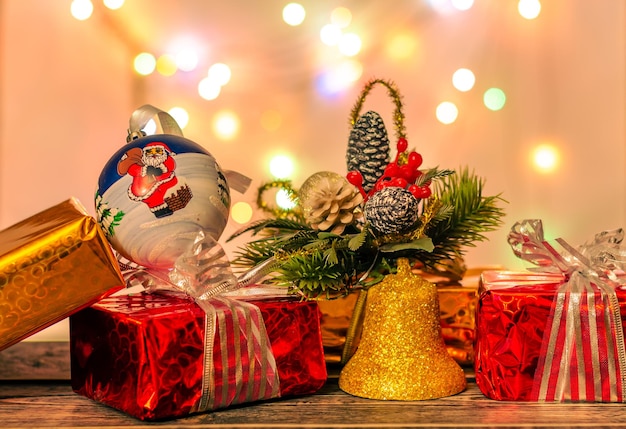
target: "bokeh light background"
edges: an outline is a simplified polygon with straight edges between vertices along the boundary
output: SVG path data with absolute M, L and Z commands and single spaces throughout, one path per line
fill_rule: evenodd
M 404 97 L 409 146 L 424 155 L 424 165 L 454 168 L 468 165 L 487 180 L 485 194 L 501 193 L 508 202 L 504 228 L 489 235 L 490 241 L 468 250 L 467 266 L 503 265 L 514 270 L 527 267 L 513 257 L 505 238 L 512 223 L 525 218 L 542 218 L 548 238 L 562 237 L 577 246 L 600 230 L 625 226 L 625 3 L 620 1 L 556 0 L 393 0 L 300 1 L 198 0 L 19 0 L 0 0 L 0 101 L 0 229 L 74 195 L 93 213 L 93 195 L 101 167 L 124 142 L 132 110 L 147 103 L 172 112 L 179 120 L 186 137 L 208 148 L 224 169 L 236 170 L 253 178 L 252 189 L 243 195 L 233 192 L 233 214 L 222 241 L 229 255 L 244 239 L 227 244 L 225 239 L 247 221 L 261 215 L 255 207 L 256 187 L 278 176 L 289 177 L 297 188 L 309 175 L 323 169 L 345 174 L 345 152 L 349 133 L 348 116 L 364 82 L 374 77 L 395 80 Z M 379 111 L 393 136 L 391 116 L 393 105 L 381 87 L 368 96 L 364 109 Z

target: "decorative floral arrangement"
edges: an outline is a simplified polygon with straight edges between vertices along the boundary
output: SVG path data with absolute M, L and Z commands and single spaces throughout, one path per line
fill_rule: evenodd
M 485 233 L 497 229 L 501 224 L 504 213 L 501 203 L 505 203 L 500 195 L 486 196 L 482 194 L 484 181 L 467 168 L 455 170 L 422 167 L 422 156 L 414 150 L 409 150 L 405 131 L 402 98 L 394 83 L 375 78 L 365 85 L 351 113 L 350 119 L 351 129 L 346 156 L 347 174 L 343 176 L 335 172 L 323 171 L 313 174 L 296 190 L 290 181 L 272 181 L 259 187 L 257 205 L 270 216 L 250 224 L 229 238 L 252 232 L 254 239 L 238 250 L 233 261 L 233 266 L 248 269 L 262 264 L 271 274 L 271 281 L 307 298 L 331 298 L 344 295 L 357 288 L 367 289 L 395 271 L 397 258 L 407 258 L 413 266 L 432 271 L 464 270 L 463 257 L 466 248 L 486 239 Z M 380 115 L 373 110 L 360 115 L 366 97 L 376 85 L 384 85 L 395 105 L 393 119 L 397 140 L 395 157 L 390 163 L 390 144 L 386 128 Z M 285 189 L 295 206 L 289 210 L 269 205 L 263 197 L 270 189 Z

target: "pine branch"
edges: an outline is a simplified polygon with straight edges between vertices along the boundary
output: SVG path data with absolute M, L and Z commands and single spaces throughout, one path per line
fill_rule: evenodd
M 311 227 L 304 223 L 296 220 L 284 218 L 270 218 L 253 222 L 244 228 L 234 233 L 227 240 L 227 242 L 232 240 L 248 232 L 252 232 L 252 235 L 258 235 L 261 231 L 274 230 L 274 233 L 277 234 L 301 230 L 311 230 Z
M 350 253 L 332 247 L 326 250 L 318 249 L 308 252 L 303 252 L 292 255 L 284 260 L 281 264 L 274 279 L 279 284 L 285 286 L 293 293 L 299 293 L 310 299 L 321 297 L 330 298 L 347 294 L 354 283 L 358 274 L 363 270 L 361 262 Z
M 462 168 L 457 174 L 446 177 L 435 184 L 435 190 L 444 206 L 449 208 L 445 210 L 445 216 L 439 217 L 427 227 L 427 234 L 433 241 L 435 248 L 432 253 L 424 253 L 423 264 L 431 266 L 441 259 L 452 259 L 463 256 L 467 247 L 475 247 L 477 243 L 486 240 L 485 233 L 495 230 L 501 226 L 504 211 L 500 204 L 507 202 L 498 195 L 486 197 L 482 196 L 484 181 L 466 168 Z

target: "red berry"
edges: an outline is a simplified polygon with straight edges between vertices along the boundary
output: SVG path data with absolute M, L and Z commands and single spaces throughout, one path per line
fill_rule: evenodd
M 351 184 L 357 188 L 362 196 L 365 200 L 367 199 L 367 195 L 362 185 L 363 181 L 363 178 L 361 173 L 357 170 L 353 171 L 351 171 L 347 173 L 346 178 L 350 184 Z
M 400 170 L 398 165 L 394 163 L 389 163 L 385 169 L 385 175 L 391 177 L 396 177 L 400 174 L 399 173 Z
M 432 193 L 430 188 L 427 186 L 420 186 L 418 187 L 419 191 L 419 198 L 426 198 L 430 197 Z
M 408 165 L 409 165 L 416 169 L 420 167 L 423 161 L 422 155 L 416 152 L 411 152 L 408 156 L 408 162 L 407 160 Z
M 391 182 L 391 186 L 399 187 L 404 189 L 408 185 L 408 181 L 405 179 L 401 177 L 395 177 Z
M 432 193 L 429 187 L 425 186 L 410 185 L 408 189 L 413 195 L 415 197 L 419 199 L 426 198 L 430 197 Z
M 420 170 L 416 169 L 413 173 L 413 174 L 410 181 L 412 183 L 416 183 L 416 182 L 421 175 L 423 174 Z
M 363 179 L 362 174 L 358 171 L 354 170 L 356 171 L 351 171 L 347 173 L 346 177 L 347 181 L 353 185 L 358 187 L 358 186 L 362 185 Z
M 399 177 L 401 177 L 407 180 L 407 181 L 411 181 L 412 177 L 414 174 L 414 170 L 410 165 L 406 164 L 399 167 Z
M 407 149 L 408 145 L 408 143 L 406 139 L 402 137 L 398 139 L 397 146 L 397 151 L 399 152 L 403 152 Z
M 419 198 L 417 195 L 418 191 L 419 193 L 419 188 L 417 185 L 413 184 L 406 189 L 417 198 Z

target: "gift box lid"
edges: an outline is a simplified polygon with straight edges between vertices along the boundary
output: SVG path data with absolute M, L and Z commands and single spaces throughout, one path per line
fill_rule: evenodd
M 539 292 L 543 290 L 555 290 L 558 285 L 562 284 L 565 280 L 564 274 L 560 273 L 555 273 L 524 271 L 489 270 L 481 273 L 479 284 L 479 294 L 488 290 L 495 291 L 493 290 L 512 289 L 517 288 L 521 290 L 532 286 L 534 291 Z M 545 288 L 540 287 L 544 284 Z

